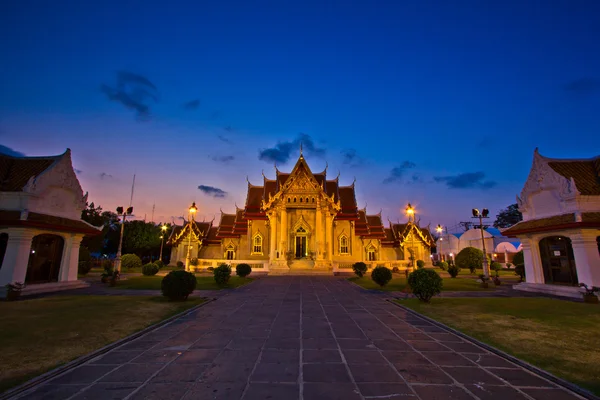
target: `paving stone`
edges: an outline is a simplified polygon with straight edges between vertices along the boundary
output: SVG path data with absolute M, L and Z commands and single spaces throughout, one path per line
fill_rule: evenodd
M 432 363 L 419 353 L 413 350 L 408 351 L 383 351 L 382 353 L 385 358 L 391 362 L 395 364 L 402 365 L 431 365 Z
M 530 396 L 537 400 L 574 400 L 581 398 L 576 395 L 561 389 L 542 389 L 526 388 L 520 389 Z
M 454 381 L 444 373 L 439 367 L 432 365 L 414 365 L 394 364 L 394 366 L 397 370 L 407 382 L 412 383 L 446 384 L 450 384 Z
M 423 399 L 432 400 L 473 400 L 473 398 L 463 389 L 459 387 L 447 385 L 435 386 L 425 385 L 427 386 L 413 386 L 413 388 L 419 397 Z
M 195 382 L 211 364 L 181 364 L 171 363 L 157 373 L 158 374 L 152 378 L 151 382 Z
M 151 363 L 167 363 L 173 360 L 184 352 L 179 352 L 163 350 L 149 350 L 142 353 L 137 357 L 131 360 L 130 363 L 142 364 Z
M 403 383 L 358 383 L 358 387 L 361 393 L 365 398 L 369 397 L 374 398 L 397 400 L 404 399 L 417 399 L 413 392 L 409 387 L 409 386 Z
M 375 349 L 374 344 L 370 340 L 364 339 L 338 339 L 337 341 L 341 349 L 354 349 L 358 350 Z
M 463 342 L 463 339 L 451 333 L 429 333 L 429 336 L 434 339 L 441 342 Z
M 127 350 L 148 350 L 153 347 L 159 343 L 161 342 L 157 341 L 154 341 L 139 339 L 132 341 L 124 344 L 118 347 L 118 350 L 122 351 Z
M 464 366 L 462 367 L 471 366 L 476 366 L 473 362 L 466 358 L 461 355 L 461 354 L 449 351 L 445 351 L 443 352 L 429 352 L 423 353 L 426 357 L 430 361 L 439 366 Z
M 303 378 L 304 382 L 350 382 L 350 377 L 344 364 L 303 364 Z
M 84 391 L 77 394 L 72 400 L 116 400 L 123 399 L 130 395 L 135 390 L 138 388 L 140 384 L 122 383 L 98 383 L 89 387 Z
M 38 387 L 33 391 L 22 397 L 22 399 L 33 400 L 62 400 L 70 397 L 87 387 L 87 385 L 65 385 L 45 384 Z
M 522 369 L 488 368 L 487 370 L 493 374 L 503 379 L 508 382 L 512 385 L 516 386 L 539 387 L 553 387 L 555 386 L 551 383 Z
M 359 392 L 355 385 L 351 383 L 337 383 L 333 385 L 329 383 L 304 383 L 303 393 L 304 399 L 317 400 L 357 400 L 361 399 Z
M 385 351 L 409 351 L 413 349 L 406 341 L 402 340 L 394 339 L 396 340 L 373 340 L 373 344 L 378 348 Z
M 221 350 L 215 349 L 191 349 L 193 350 L 188 350 L 182 353 L 174 362 L 178 364 L 197 364 L 210 363 L 214 361 L 217 356 L 221 353 Z
M 91 383 L 97 380 L 111 371 L 115 370 L 115 366 L 99 365 L 83 365 L 51 380 L 51 384 L 76 384 Z
M 395 369 L 387 364 L 348 364 L 354 381 L 358 383 L 363 382 L 386 382 L 390 383 L 403 382 L 403 379 L 398 374 Z
M 263 346 L 266 340 L 265 338 L 234 338 L 227 346 L 228 349 L 240 350 L 257 349 L 261 349 Z
M 408 344 L 416 350 L 423 352 L 436 351 L 436 352 L 443 351 L 450 351 L 450 349 L 440 343 L 433 341 L 423 341 L 407 340 Z
M 269 334 L 268 338 L 289 339 L 297 339 L 300 337 L 300 333 L 299 329 L 292 329 L 287 328 L 283 329 L 279 329 L 271 330 L 270 334 Z
M 125 364 L 103 377 L 99 382 L 145 382 L 156 372 L 165 366 L 162 364 Z
M 89 363 L 92 364 L 118 365 L 128 362 L 142 353 L 143 352 L 139 350 L 127 351 L 115 351 L 113 350 L 101 356 L 96 358 Z
M 314 338 L 312 339 L 302 339 L 302 347 L 305 349 L 338 349 L 338 343 L 332 338 Z
M 475 384 L 477 385 L 465 385 L 466 388 L 482 400 L 503 400 L 507 399 L 514 400 L 523 400 L 528 399 L 524 395 L 520 393 L 515 389 L 509 386 L 505 386 L 487 385 Z
M 251 382 L 246 390 L 242 399 L 245 400 L 258 400 L 271 399 L 275 400 L 279 399 L 292 400 L 299 398 L 299 385 L 295 384 L 285 384 L 263 383 L 257 383 Z
M 191 347 L 193 349 L 221 349 L 225 347 L 231 340 L 231 338 L 227 337 L 209 336 L 211 337 L 202 337 L 197 340 Z
M 483 367 L 495 367 L 512 368 L 516 368 L 517 366 L 505 359 L 490 353 L 488 354 L 482 354 L 462 353 L 463 356 L 473 361 L 474 363 Z
M 270 363 L 278 363 L 282 364 L 289 363 L 299 363 L 300 357 L 300 351 L 292 349 L 291 350 L 277 349 L 264 349 L 260 354 L 261 362 Z
M 245 364 L 239 363 L 227 363 L 225 364 L 214 364 L 208 367 L 201 376 L 199 381 L 208 382 L 216 381 L 221 382 L 246 382 L 252 372 L 255 363 L 250 364 L 246 363 Z
M 217 357 L 210 361 L 212 361 L 218 364 L 229 363 L 233 362 L 246 363 L 255 363 L 261 353 L 261 349 L 240 350 L 226 349 L 218 353 Z
M 453 367 L 443 367 L 442 369 L 457 381 L 463 384 L 479 384 L 500 385 L 504 385 L 503 381 L 497 378 L 483 369 L 478 367 L 465 367 L 455 366 Z
M 342 361 L 339 350 L 304 350 L 302 359 L 303 363 L 322 363 L 326 362 L 341 363 Z
M 181 383 L 150 383 L 143 386 L 128 399 L 133 400 L 179 400 L 184 396 L 191 386 L 191 384 Z
M 388 364 L 387 360 L 383 356 L 379 351 L 375 350 L 356 350 L 344 349 L 343 352 L 345 360 L 349 364 Z
M 300 349 L 300 339 L 280 338 L 268 338 L 264 346 L 265 349 Z
M 256 367 L 250 378 L 251 382 L 291 383 L 298 382 L 299 372 L 299 363 L 289 364 L 275 363 L 265 363 L 261 362 Z
M 240 400 L 246 386 L 246 382 L 202 382 L 194 385 L 181 400 Z
M 457 352 L 466 353 L 480 353 L 484 354 L 489 352 L 488 351 L 480 347 L 470 343 L 464 342 L 444 342 L 445 346 Z
M 302 333 L 302 338 L 333 338 L 333 336 L 329 327 L 325 327 L 327 328 L 303 328 Z

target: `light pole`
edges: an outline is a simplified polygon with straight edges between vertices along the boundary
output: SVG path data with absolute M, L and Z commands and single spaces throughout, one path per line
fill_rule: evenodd
M 477 209 L 472 209 L 472 218 L 478 218 L 480 223 L 479 226 L 481 234 L 483 254 L 483 258 L 482 262 L 484 275 L 486 279 L 489 279 L 489 268 L 486 251 L 485 244 L 483 229 L 484 229 L 483 222 L 483 218 L 488 218 L 489 213 L 488 209 L 484 208 L 481 212 Z
M 116 208 L 117 214 L 119 216 L 122 218 L 121 223 L 121 228 L 118 248 L 115 261 L 115 267 L 114 267 L 116 271 L 121 272 L 121 262 L 122 244 L 124 232 L 124 226 L 126 217 L 131 215 L 133 211 L 133 206 L 128 207 L 124 212 L 124 207 L 120 206 Z
M 159 260 L 162 261 L 163 255 L 163 251 L 164 237 L 168 228 L 167 226 L 163 224 L 161 227 L 161 229 L 162 233 L 160 237 L 161 239 L 161 245 L 159 257 Z
M 414 270 L 416 259 L 414 248 L 414 235 L 412 231 L 412 226 L 411 229 L 411 257 L 409 258 L 412 258 L 411 266 Z M 412 216 L 413 226 L 414 226 L 415 215 L 415 211 L 411 204 L 409 202 L 406 209 L 406 212 L 408 216 L 408 220 L 410 223 L 411 219 L 411 215 Z
M 192 228 L 191 224 L 194 220 L 194 215 L 197 211 L 197 208 L 194 201 L 193 203 L 189 209 L 189 219 L 188 224 L 190 224 L 190 230 L 188 234 L 188 249 L 186 259 L 186 271 L 190 271 L 191 259 L 191 246 Z
M 442 247 L 443 236 L 440 236 L 439 240 L 440 242 L 439 257 L 440 255 L 440 262 L 443 262 Z M 439 223 L 436 228 L 436 230 L 438 234 L 442 234 L 443 233 L 443 229 L 441 225 Z

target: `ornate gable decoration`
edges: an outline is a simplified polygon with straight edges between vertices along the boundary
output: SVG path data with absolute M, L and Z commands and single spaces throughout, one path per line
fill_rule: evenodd
M 574 198 L 580 193 L 575 184 L 573 178 L 568 179 L 560 175 L 549 166 L 548 159 L 540 155 L 536 147 L 534 154 L 533 164 L 526 182 L 521 192 L 521 195 L 516 197 L 518 206 L 521 212 L 526 212 L 529 204 L 529 197 L 534 194 L 542 191 L 555 190 L 559 195 L 562 200 L 566 200 Z

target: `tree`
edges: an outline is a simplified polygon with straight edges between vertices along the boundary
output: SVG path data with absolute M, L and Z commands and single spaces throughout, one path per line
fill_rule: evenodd
M 118 244 L 118 236 L 114 232 L 118 232 L 118 218 L 115 212 L 103 211 L 101 206 L 97 206 L 97 208 L 93 202 L 86 204 L 85 210 L 82 210 L 81 219 L 89 223 L 94 226 L 103 227 L 102 231 L 100 234 L 92 236 L 86 236 L 82 241 L 82 245 L 88 248 L 93 253 L 103 252 L 114 253 Z
M 515 224 L 519 222 L 523 219 L 522 213 L 518 210 L 518 206 L 516 203 L 511 205 L 507 208 L 502 210 L 497 214 L 496 219 L 492 225 L 496 228 L 508 228 Z
M 471 247 L 466 247 L 459 252 L 456 256 L 455 261 L 456 265 L 460 268 L 466 268 L 470 269 L 473 274 L 476 268 L 482 268 L 482 262 L 483 252 L 477 248 Z
M 134 253 L 141 257 L 147 256 L 153 253 L 157 254 L 159 252 L 161 241 L 160 237 L 161 235 L 160 227 L 152 223 L 136 220 L 130 221 L 125 222 L 122 253 Z

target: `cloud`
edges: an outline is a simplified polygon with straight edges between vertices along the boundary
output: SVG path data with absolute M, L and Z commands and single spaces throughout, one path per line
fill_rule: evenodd
M 74 167 L 74 172 L 77 174 L 82 174 L 83 172 L 82 170 L 76 169 Z
M 485 190 L 489 189 L 496 186 L 497 182 L 493 181 L 484 181 L 485 175 L 483 172 L 474 172 L 470 173 L 465 173 L 452 176 L 438 177 L 433 178 L 435 182 L 441 183 L 445 183 L 449 188 L 454 189 L 466 189 L 475 188 Z
M 218 139 L 226 143 L 230 144 L 232 143 L 231 140 L 226 137 L 222 135 L 218 135 Z
M 342 156 L 342 162 L 344 165 L 348 165 L 351 167 L 355 167 L 363 164 L 364 160 L 359 156 L 358 155 L 355 149 L 346 149 L 339 152 Z
M 198 185 L 198 189 L 203 192 L 203 193 L 216 198 L 222 198 L 226 197 L 227 193 L 221 189 L 215 187 L 203 185 Z
M 228 155 L 226 156 L 210 156 L 210 158 L 214 161 L 224 163 L 228 163 L 234 160 L 236 158 L 232 155 Z
M 221 112 L 218 110 L 212 112 L 209 117 L 211 120 L 215 120 L 219 118 L 221 116 Z
M 190 101 L 189 101 L 182 104 L 182 108 L 186 110 L 191 111 L 198 109 L 200 106 L 200 99 L 195 99 Z
M 600 90 L 600 80 L 589 77 L 585 77 L 587 78 L 582 78 L 571 81 L 564 85 L 564 90 L 568 92 L 577 93 L 583 94 L 590 93 Z
M 234 129 L 230 126 L 225 126 L 227 127 L 222 128 L 228 132 L 232 132 L 233 130 Z
M 278 142 L 274 147 L 265 149 L 259 150 L 259 160 L 260 160 L 272 163 L 285 164 L 290 159 L 292 152 L 299 151 L 301 143 L 302 145 L 303 151 L 309 154 L 321 157 L 325 156 L 326 150 L 323 148 L 317 147 L 312 139 L 308 134 L 300 133 L 294 140 L 288 141 Z
M 0 145 L 0 154 L 2 154 L 14 157 L 23 157 L 26 155 L 22 153 L 14 150 L 6 146 L 2 145 Z
M 105 84 L 100 85 L 100 89 L 107 97 L 111 101 L 120 103 L 128 109 L 135 111 L 138 120 L 148 120 L 151 116 L 149 101 L 158 102 L 157 88 L 149 79 L 141 75 L 127 71 L 118 71 L 116 78 L 116 85 L 112 86 Z
M 401 181 L 407 171 L 407 170 L 415 168 L 416 164 L 410 161 L 405 161 L 399 166 L 394 168 L 390 171 L 390 175 L 382 183 L 387 184 Z
M 113 178 L 113 176 L 104 172 L 103 172 L 99 174 L 100 179 L 109 178 Z

